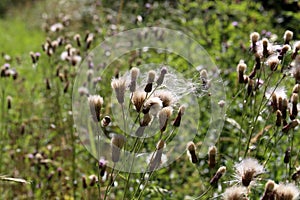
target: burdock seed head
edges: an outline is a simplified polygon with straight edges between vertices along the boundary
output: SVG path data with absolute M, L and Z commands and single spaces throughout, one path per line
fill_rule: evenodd
M 187 153 L 191 162 L 195 164 L 198 163 L 198 158 L 196 154 L 196 147 L 194 143 L 194 142 L 191 141 L 187 143 Z
M 93 118 L 95 122 L 99 122 L 100 120 L 101 110 L 103 103 L 103 98 L 99 95 L 92 95 L 88 97 L 88 101 L 91 113 Z
M 293 32 L 288 30 L 286 30 L 283 37 L 285 45 L 286 44 L 290 44 L 288 43 L 292 40 L 293 36 Z
M 115 136 L 114 134 L 111 140 L 112 156 L 112 161 L 115 163 L 119 161 L 120 159 L 120 153 L 123 146 L 126 140 L 126 138 L 124 136 L 115 134 Z
M 124 102 L 124 98 L 126 89 L 126 81 L 124 77 L 119 77 L 121 78 L 116 78 L 112 79 L 111 83 L 111 87 L 114 89 L 116 96 L 117 99 L 120 105 L 121 103 L 121 106 Z

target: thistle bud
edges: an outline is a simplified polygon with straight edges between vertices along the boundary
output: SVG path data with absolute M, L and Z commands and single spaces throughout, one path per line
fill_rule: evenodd
M 259 70 L 261 66 L 261 62 L 259 54 L 256 53 L 255 56 L 255 68 L 253 69 L 258 70 Z
M 300 85 L 299 84 L 295 84 L 295 86 L 293 88 L 292 93 L 294 93 L 298 94 L 300 90 Z
M 216 160 L 217 148 L 215 146 L 211 146 L 208 151 L 208 163 L 210 168 L 214 168 L 216 164 Z
M 296 119 L 295 119 L 289 123 L 282 128 L 282 132 L 287 133 L 292 129 L 293 129 L 299 125 L 300 121 L 300 120 Z
M 148 77 L 146 87 L 145 85 L 144 91 L 148 93 L 152 91 L 152 86 L 156 75 L 155 71 L 151 70 L 148 72 Z
M 274 195 L 274 191 L 273 193 L 275 186 L 276 186 L 274 181 L 270 180 L 266 183 L 265 188 L 264 194 L 261 200 L 270 200 L 274 199 L 273 200 L 275 199 Z
M 138 68 L 134 67 L 133 67 L 130 72 L 131 76 L 130 91 L 130 92 L 134 92 L 136 89 L 136 83 L 137 85 L 136 81 L 138 76 L 140 72 L 140 70 Z
M 7 96 L 6 100 L 7 98 L 7 108 L 8 110 L 12 108 L 12 97 L 11 96 Z
M 262 40 L 263 48 L 263 56 L 266 58 L 270 55 L 269 52 L 268 48 L 269 44 L 269 42 L 267 38 L 263 38 Z
M 287 44 L 285 44 L 282 48 L 278 56 L 278 59 L 281 60 L 282 60 L 287 51 L 290 50 L 290 46 Z
M 272 71 L 276 71 L 279 63 L 280 61 L 277 56 L 271 56 L 271 57 L 266 60 L 268 61 L 266 61 L 268 66 L 269 66 Z
M 110 124 L 111 120 L 110 116 L 105 116 L 101 121 L 101 126 L 104 127 L 108 126 Z
M 152 171 L 158 167 L 161 163 L 162 154 L 165 143 L 163 140 L 161 140 L 157 143 L 156 148 L 156 150 L 154 156 L 153 154 L 153 158 L 150 161 L 150 171 Z
M 65 84 L 63 91 L 65 93 L 67 93 L 69 86 L 69 82 L 68 80 Z
M 125 142 L 126 141 L 124 136 L 120 135 L 113 135 L 112 139 L 111 139 L 112 161 L 115 163 L 119 161 L 120 160 L 120 156 L 121 150 Z
M 255 32 L 254 32 L 250 34 L 250 37 L 252 48 L 253 53 L 256 53 L 257 49 L 257 45 L 256 44 L 258 41 L 260 37 L 259 33 Z
M 237 66 L 238 78 L 238 82 L 240 83 L 244 83 L 244 73 L 246 70 L 247 66 L 244 62 L 243 60 L 240 60 L 239 64 Z
M 300 167 L 297 167 L 296 170 L 297 171 L 293 173 L 292 176 L 292 180 L 297 181 L 300 177 Z
M 172 114 L 172 110 L 173 111 L 171 107 L 164 107 L 166 108 L 162 108 L 158 115 L 159 118 L 160 130 L 162 134 L 166 129 L 167 125 L 169 119 Z
M 167 72 L 167 68 L 166 67 L 162 67 L 161 72 L 156 82 L 158 86 L 162 84 L 164 80 L 165 75 Z
M 293 37 L 293 32 L 288 30 L 286 30 L 283 37 L 284 41 L 284 44 L 289 44 L 290 40 L 291 41 Z
M 216 185 L 221 177 L 224 175 L 226 171 L 226 167 L 224 166 L 223 166 L 219 168 L 216 173 L 210 181 L 210 185 Z
M 73 38 L 76 42 L 78 47 L 82 46 L 81 45 L 80 37 L 81 39 L 80 34 L 77 34 L 73 36 L 75 37 Z
M 281 126 L 282 120 L 282 114 L 280 110 L 277 110 L 276 113 L 276 126 Z
M 294 43 L 292 57 L 290 57 L 294 60 L 295 59 L 297 55 L 299 50 L 300 50 L 300 41 L 298 41 Z
M 82 185 L 83 189 L 86 189 L 87 188 L 87 184 L 86 177 L 84 176 L 82 176 Z
M 178 127 L 180 126 L 182 116 L 184 115 L 185 110 L 185 106 L 180 106 L 180 107 L 178 111 L 177 115 L 173 123 L 173 126 Z
M 293 120 L 297 117 L 298 111 L 297 107 L 298 101 L 298 94 L 294 93 L 293 93 L 291 97 L 292 108 L 291 112 L 290 119 Z
M 192 142 L 188 142 L 187 147 L 187 152 L 191 162 L 195 164 L 198 163 L 198 158 L 196 154 L 196 147 L 194 143 L 195 142 L 190 141 Z
M 102 178 L 105 174 L 106 169 L 107 165 L 107 161 L 104 159 L 100 159 L 98 163 L 98 166 L 100 171 L 100 175 Z
M 88 97 L 88 101 L 90 109 L 90 111 L 95 122 L 99 122 L 100 120 L 101 110 L 103 103 L 103 98 L 99 95 L 92 95 Z
M 285 164 L 289 163 L 291 155 L 291 149 L 292 148 L 288 147 L 285 152 L 284 161 Z
M 124 102 L 124 99 L 126 87 L 126 82 L 125 78 L 121 77 L 122 78 L 116 78 L 112 80 L 111 85 L 112 89 L 114 89 L 116 96 L 117 99 L 120 105 L 121 103 L 121 106 Z
M 271 97 L 272 101 L 271 99 L 271 104 L 273 108 L 274 111 L 278 110 L 277 97 L 275 93 L 273 93 Z
M 91 186 L 91 187 L 95 185 L 95 184 L 98 180 L 97 176 L 95 175 L 91 175 L 89 176 L 90 182 L 89 186 Z

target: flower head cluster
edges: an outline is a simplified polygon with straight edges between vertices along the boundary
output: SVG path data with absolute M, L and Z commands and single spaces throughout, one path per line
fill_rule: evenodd
M 255 182 L 256 178 L 261 174 L 265 172 L 264 167 L 255 159 L 251 158 L 247 158 L 236 164 L 235 167 L 236 174 L 235 175 L 237 179 L 242 185 L 247 187 L 251 184 Z

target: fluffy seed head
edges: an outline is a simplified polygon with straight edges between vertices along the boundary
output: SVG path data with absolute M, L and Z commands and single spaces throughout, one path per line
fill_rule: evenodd
M 124 77 L 119 77 L 121 78 L 116 78 L 112 79 L 111 83 L 111 87 L 114 89 L 117 99 L 119 103 L 119 104 L 123 104 L 124 102 L 124 98 L 126 87 L 126 81 Z
M 292 40 L 293 36 L 293 32 L 288 30 L 286 30 L 283 37 L 285 44 L 287 44 Z
M 92 95 L 88 97 L 88 101 L 90 109 L 90 111 L 95 122 L 100 121 L 100 116 L 101 110 L 103 103 L 103 98 L 99 95 Z
M 139 76 L 140 71 L 139 68 L 135 67 L 132 67 L 130 71 L 131 79 L 131 81 L 136 81 L 138 76 Z
M 162 100 L 161 102 L 160 98 L 156 97 L 151 97 L 144 103 L 143 108 L 143 112 L 144 114 L 149 113 L 154 116 L 156 116 L 161 109 L 163 105 L 162 104 Z
M 234 187 L 227 188 L 223 194 L 223 196 L 224 200 L 248 200 L 247 196 L 246 198 L 247 190 L 245 187 L 239 186 L 232 186 Z
M 266 62 L 268 66 L 269 66 L 272 71 L 275 71 L 276 70 L 278 65 L 280 61 L 278 58 L 278 56 L 270 56 L 267 60 Z
M 299 198 L 300 192 L 299 190 L 294 184 L 290 183 L 288 184 L 280 184 L 276 186 L 274 191 L 275 193 L 276 200 L 295 200 Z
M 143 91 L 136 91 L 132 93 L 132 97 L 131 100 L 133 105 L 134 105 L 137 112 L 140 112 L 146 97 L 146 93 Z
M 295 86 L 293 88 L 292 92 L 298 94 L 300 90 L 300 85 L 299 84 L 295 84 Z
M 155 97 L 159 97 L 161 100 L 164 108 L 165 107 L 169 106 L 174 102 L 174 98 L 171 92 L 169 91 L 164 90 L 160 90 L 154 94 Z
M 263 173 L 264 173 L 264 167 L 255 159 L 251 158 L 247 158 L 236 164 L 235 165 L 236 174 L 235 175 L 239 182 L 243 183 L 241 184 L 247 187 L 249 186 L 251 182 L 255 181 L 255 178 L 259 175 Z

